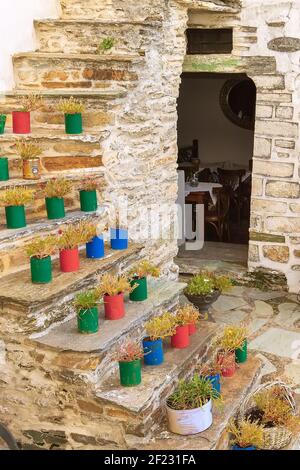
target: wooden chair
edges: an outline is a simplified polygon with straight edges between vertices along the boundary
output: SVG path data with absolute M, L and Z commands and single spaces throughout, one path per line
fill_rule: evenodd
M 238 170 L 227 170 L 218 168 L 218 172 L 221 183 L 223 187 L 228 189 L 230 196 L 231 207 L 234 207 L 236 211 L 238 224 L 240 225 L 241 219 L 242 201 L 241 194 L 241 190 L 242 178 L 246 173 L 244 169 Z
M 229 191 L 225 188 L 217 188 L 213 190 L 217 196 L 217 200 L 216 205 L 211 208 L 206 212 L 205 219 L 205 226 L 212 226 L 215 230 L 220 241 L 224 241 L 225 232 L 227 237 L 227 241 L 230 241 L 229 213 L 230 207 L 230 195 Z

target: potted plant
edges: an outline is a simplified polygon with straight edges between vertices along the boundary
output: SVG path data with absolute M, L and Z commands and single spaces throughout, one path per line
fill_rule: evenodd
M 110 240 L 111 248 L 115 250 L 123 250 L 128 248 L 128 230 L 120 221 L 120 216 L 119 212 L 117 212 L 116 223 L 116 228 L 111 228 L 110 233 Z
M 97 198 L 97 189 L 99 185 L 99 184 L 95 179 L 91 178 L 86 178 L 82 183 L 80 190 L 80 201 L 81 211 L 86 212 L 92 212 L 96 211 L 98 207 Z
M 247 329 L 243 326 L 232 326 L 228 328 L 228 332 L 226 333 L 231 335 L 232 341 L 235 345 L 235 358 L 237 363 L 245 363 L 247 360 L 248 353 L 247 349 L 247 334 L 248 336 Z
M 224 330 L 223 335 L 217 339 L 217 343 L 220 349 L 219 350 L 217 356 L 219 364 L 222 366 L 222 375 L 225 377 L 231 377 L 234 375 L 236 367 L 236 357 L 244 363 L 247 358 L 247 329 L 243 326 L 227 326 Z
M 204 271 L 192 277 L 187 286 L 184 293 L 188 300 L 193 304 L 201 311 L 207 311 L 211 304 L 215 302 L 221 294 L 222 291 L 231 287 L 231 282 L 229 278 L 225 276 L 219 276 L 213 273 Z
M 190 380 L 181 380 L 176 389 L 167 399 L 167 415 L 169 426 L 169 430 L 174 433 L 182 435 L 193 435 L 204 431 L 210 427 L 213 421 L 212 412 L 212 403 L 221 403 L 221 395 L 214 389 L 209 381 L 202 377 L 196 375 Z
M 98 234 L 98 224 L 90 223 L 89 234 L 90 232 L 89 238 L 86 244 L 86 254 L 87 258 L 92 259 L 100 259 L 104 257 L 105 253 L 104 239 L 103 234 Z
M 64 114 L 65 118 L 65 128 L 66 134 L 80 134 L 83 132 L 82 115 L 85 109 L 84 105 L 81 100 L 77 99 L 73 97 L 68 98 L 70 99 L 61 99 L 58 105 L 58 110 Z
M 230 442 L 232 450 L 256 450 L 263 445 L 263 440 L 264 426 L 260 424 L 256 421 L 252 422 L 248 419 L 243 419 L 236 423 L 235 420 L 231 420 L 228 425 L 227 430 L 231 437 Z
M 119 365 L 120 382 L 122 386 L 129 387 L 136 386 L 140 384 L 142 380 L 141 371 L 141 360 L 143 356 L 143 351 L 139 342 L 137 341 L 128 340 L 120 346 L 118 353 L 117 351 L 116 360 L 118 361 Z
M 43 238 L 39 237 L 34 239 L 27 245 L 26 249 L 27 253 L 30 258 L 31 276 L 32 283 L 39 283 L 44 284 L 52 282 L 52 264 L 51 255 L 53 255 L 56 250 L 57 246 L 57 241 L 56 237 L 51 235 Z
M 16 144 L 17 152 L 20 156 L 22 160 L 23 170 L 23 179 L 34 180 L 40 179 L 41 175 L 40 160 L 39 156 L 42 152 L 41 148 L 37 146 L 34 142 L 29 142 L 22 140 Z
M 79 332 L 85 334 L 90 334 L 97 333 L 99 329 L 99 318 L 98 309 L 97 305 L 99 301 L 98 292 L 94 289 L 77 294 L 74 301 L 74 305 L 77 313 L 77 323 Z
M 103 298 L 105 314 L 105 318 L 108 320 L 118 320 L 124 317 L 125 313 L 124 296 L 125 293 L 129 293 L 133 288 L 128 281 L 127 277 L 123 276 L 119 276 L 107 273 L 100 278 L 100 282 L 97 290 L 99 295 L 99 297 Z
M 136 286 L 134 290 L 130 294 L 130 301 L 145 301 L 148 297 L 147 276 L 159 277 L 160 273 L 159 269 L 146 260 L 144 260 L 132 267 L 128 274 L 131 286 Z
M 65 217 L 65 210 L 64 197 L 71 192 L 73 187 L 71 182 L 64 178 L 55 178 L 48 181 L 44 189 L 47 214 L 48 219 L 52 220 L 55 219 L 60 219 Z
M 0 205 L 5 207 L 7 229 L 14 229 L 21 228 L 26 226 L 25 205 L 32 201 L 34 197 L 34 191 L 23 187 L 14 187 L 0 193 Z
M 179 349 L 183 349 L 187 348 L 190 344 L 190 340 L 189 327 L 191 318 L 190 316 L 190 312 L 184 308 L 180 308 L 174 316 L 175 329 L 175 333 L 171 338 L 171 344 L 173 348 Z
M 212 386 L 217 392 L 221 393 L 221 378 L 222 368 L 218 363 L 217 361 L 213 361 L 211 364 L 207 364 L 201 367 L 200 372 L 200 376 L 205 378 L 211 382 Z
M 37 110 L 42 106 L 43 102 L 41 96 L 37 95 L 29 95 L 21 98 L 21 103 L 20 110 L 12 112 L 13 129 L 13 133 L 18 134 L 29 134 L 31 131 L 31 112 Z
M 5 127 L 6 121 L 6 115 L 0 113 L 0 135 L 4 134 Z
M 187 304 L 181 307 L 180 306 L 179 312 L 181 312 L 183 317 L 185 318 L 188 323 L 189 332 L 189 336 L 191 336 L 196 333 L 197 329 L 197 324 L 199 323 L 200 319 L 207 319 L 207 315 L 206 314 L 204 315 L 200 314 L 199 310 L 194 307 L 194 306 Z
M 62 272 L 74 272 L 78 271 L 80 266 L 79 249 L 79 245 L 87 242 L 90 238 L 90 224 L 84 221 L 73 225 L 69 225 L 63 230 L 59 230 L 58 246 L 60 250 L 60 268 Z
M 174 318 L 172 314 L 167 312 L 159 316 L 155 317 L 148 321 L 145 325 L 145 329 L 147 337 L 143 339 L 144 361 L 145 365 L 154 366 L 160 365 L 164 362 L 163 339 L 170 337 L 175 333 L 175 327 Z
M 6 157 L 1 157 L 0 160 L 0 181 L 5 181 L 9 180 L 9 171 L 8 158 Z

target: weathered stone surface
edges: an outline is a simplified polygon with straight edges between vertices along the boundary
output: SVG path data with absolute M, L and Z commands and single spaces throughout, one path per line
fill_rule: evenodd
M 259 199 L 253 198 L 252 201 L 252 210 L 259 213 L 271 212 L 272 213 L 286 213 L 287 208 L 287 204 L 282 202 L 278 202 L 270 200 L 264 199 Z
M 295 141 L 288 140 L 276 139 L 275 142 L 275 146 L 282 148 L 290 149 L 294 149 L 295 147 Z
M 253 241 L 269 242 L 278 243 L 285 243 L 285 237 L 280 235 L 276 235 L 251 231 L 250 234 L 250 240 Z
M 252 196 L 262 196 L 263 190 L 263 178 L 253 177 L 252 182 Z
M 279 52 L 296 52 L 300 50 L 300 40 L 299 38 L 287 37 L 279 37 L 272 40 L 268 43 L 268 48 L 271 50 Z
M 214 311 L 219 312 L 225 312 L 237 309 L 247 305 L 247 302 L 241 298 L 237 298 L 233 296 L 227 295 L 221 295 L 217 301 L 212 305 Z
M 266 228 L 271 231 L 285 233 L 290 233 L 294 234 L 296 233 L 300 233 L 300 218 L 298 217 L 267 217 L 266 222 Z
M 259 300 L 257 300 L 253 303 L 255 304 L 255 308 L 252 313 L 254 317 L 263 318 L 269 318 L 273 316 L 273 310 L 272 306 L 263 301 Z
M 292 381 L 293 385 L 299 385 L 300 383 L 300 362 L 298 361 L 293 361 L 285 367 L 284 374 L 287 377 Z
M 271 328 L 251 342 L 249 346 L 250 349 L 257 350 L 268 353 L 278 356 L 293 359 L 297 359 L 299 356 L 300 333 L 289 331 L 279 328 Z
M 294 113 L 294 109 L 293 107 L 283 106 L 279 106 L 281 107 L 276 107 L 275 114 L 276 118 L 292 120 Z
M 300 187 L 299 183 L 295 182 L 277 181 L 273 180 L 275 181 L 267 181 L 266 186 L 266 195 L 271 197 L 284 198 L 298 198 L 300 194 Z
M 284 303 L 279 305 L 278 309 L 279 311 L 278 315 L 276 315 L 274 319 L 277 324 L 285 328 L 292 328 L 296 322 L 298 322 L 300 318 L 300 308 L 299 304 L 293 303 Z
M 265 158 L 269 158 L 271 157 L 271 153 L 272 143 L 271 139 L 264 138 L 256 136 L 254 142 L 254 154 L 256 157 Z
M 284 263 L 288 262 L 289 258 L 289 247 L 285 246 L 271 245 L 267 245 L 269 246 L 263 246 L 263 255 L 270 260 L 275 262 Z
M 263 161 L 255 159 L 253 162 L 253 170 L 256 174 L 265 176 L 278 177 L 286 178 L 287 177 L 292 177 L 294 172 L 294 164 L 290 163 L 279 163 L 275 162 Z

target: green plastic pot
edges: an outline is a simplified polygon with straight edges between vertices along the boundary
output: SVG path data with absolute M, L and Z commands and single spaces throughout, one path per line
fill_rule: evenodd
M 39 259 L 35 257 L 31 257 L 30 261 L 31 271 L 31 277 L 32 283 L 37 283 L 46 284 L 51 282 L 52 280 L 52 263 L 51 256 L 47 256 L 49 257 Z
M 0 160 L 0 181 L 5 181 L 9 180 L 9 175 L 8 158 L 6 157 L 1 157 Z
M 120 381 L 121 385 L 127 387 L 131 387 L 136 386 L 140 384 L 142 379 L 141 376 L 141 360 L 139 359 L 131 362 L 119 362 Z
M 237 349 L 235 352 L 236 362 L 239 363 L 245 363 L 247 360 L 247 340 L 245 340 L 243 345 L 242 349 Z
M 46 198 L 45 200 L 46 204 L 47 216 L 49 220 L 65 218 L 65 212 L 64 199 L 62 198 L 57 197 L 53 197 L 51 198 Z
M 130 282 L 131 286 L 137 285 L 137 287 L 131 292 L 129 297 L 131 301 L 145 301 L 148 297 L 147 283 L 147 279 L 145 276 L 144 278 L 138 279 L 132 279 Z
M 0 133 L 1 135 L 4 134 L 5 127 L 6 121 L 6 115 L 0 115 Z
M 81 112 L 76 114 L 65 114 L 65 128 L 66 134 L 81 134 L 83 131 L 82 116 Z
M 96 211 L 98 206 L 97 199 L 97 194 L 96 190 L 88 191 L 84 190 L 80 190 L 80 201 L 81 211 L 88 212 L 92 212 Z
M 97 333 L 99 329 L 99 320 L 98 309 L 99 308 L 96 307 L 88 309 L 83 309 L 78 312 L 77 317 L 78 329 L 80 333 L 86 334 L 90 334 Z
M 26 222 L 25 209 L 24 205 L 20 205 L 22 206 L 9 206 L 5 207 L 7 226 L 8 229 L 16 229 L 24 227 L 26 227 Z

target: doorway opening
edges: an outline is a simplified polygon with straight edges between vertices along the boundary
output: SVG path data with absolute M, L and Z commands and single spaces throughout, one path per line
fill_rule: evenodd
M 254 82 L 245 74 L 189 73 L 183 73 L 178 102 L 178 170 L 184 177 L 185 204 L 193 204 L 194 211 L 197 203 L 204 204 L 205 243 L 203 249 L 198 252 L 197 256 L 208 259 L 218 259 L 231 262 L 238 260 L 246 266 L 248 255 L 252 177 L 252 164 L 254 141 L 256 98 L 256 88 Z M 192 229 L 195 230 L 195 216 Z

